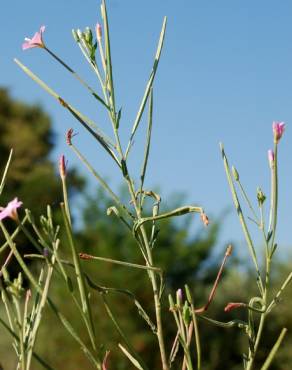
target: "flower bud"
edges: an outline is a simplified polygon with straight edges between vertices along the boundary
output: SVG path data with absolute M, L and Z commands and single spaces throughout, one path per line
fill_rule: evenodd
M 93 37 L 91 29 L 88 27 L 87 26 L 84 33 L 85 39 L 85 40 L 90 46 L 92 43 L 92 41 Z
M 83 39 L 84 36 L 81 30 L 79 29 L 77 29 L 76 33 L 79 39 Z
M 273 169 L 274 167 L 274 163 L 275 157 L 274 159 L 274 154 L 273 150 L 268 150 L 268 157 L 270 168 Z
M 98 42 L 100 42 L 102 38 L 102 28 L 100 24 L 98 22 L 96 25 L 96 35 Z
M 208 226 L 209 222 L 208 216 L 207 216 L 203 211 L 200 215 L 202 221 L 204 225 L 204 226 Z
M 262 188 L 257 188 L 257 198 L 259 206 L 260 206 L 265 202 L 266 198 L 266 196 L 265 195 L 261 189 Z
M 228 312 L 234 309 L 241 307 L 245 307 L 246 305 L 245 303 L 237 302 L 231 302 L 227 304 L 224 309 L 225 312 Z
M 59 160 L 59 172 L 62 179 L 64 179 L 66 176 L 66 167 L 65 156 L 63 155 L 62 154 Z
M 232 173 L 235 181 L 239 181 L 239 174 L 235 167 L 233 165 L 232 168 Z
M 183 297 L 182 289 L 178 289 L 176 293 L 177 304 L 179 307 L 182 303 Z
M 80 41 L 79 37 L 76 31 L 77 30 L 72 29 L 72 34 L 75 41 L 78 42 Z
M 173 299 L 170 293 L 168 297 L 169 301 L 170 310 L 174 310 L 175 306 Z

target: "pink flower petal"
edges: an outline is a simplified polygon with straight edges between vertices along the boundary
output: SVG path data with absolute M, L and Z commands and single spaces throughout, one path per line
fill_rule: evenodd
M 25 37 L 25 41 L 22 45 L 22 49 L 25 50 L 32 48 L 39 47 L 43 48 L 45 46 L 43 40 L 43 33 L 45 30 L 45 26 L 41 26 L 39 31 L 35 33 L 32 39 L 26 38 Z
M 10 201 L 6 207 L 4 208 L 2 208 L 2 210 L 0 213 L 0 220 L 2 220 L 8 217 L 13 219 L 16 220 L 18 219 L 17 210 L 23 203 L 20 200 L 19 202 L 17 197 L 13 199 L 15 200 Z
M 278 142 L 281 138 L 284 132 L 285 128 L 285 123 L 283 122 L 278 122 L 274 121 L 272 126 L 273 128 L 274 139 L 275 143 L 279 143 Z

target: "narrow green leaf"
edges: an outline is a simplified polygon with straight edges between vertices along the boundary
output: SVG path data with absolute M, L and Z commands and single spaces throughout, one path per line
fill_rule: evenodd
M 115 96 L 113 79 L 112 68 L 111 52 L 110 41 L 109 31 L 108 18 L 107 13 L 106 4 L 104 0 L 102 0 L 102 12 L 104 28 L 105 51 L 106 63 L 106 80 L 107 78 L 106 85 L 108 81 L 109 86 L 110 98 L 112 103 L 112 107 L 114 115 L 115 117 Z
M 249 249 L 249 251 L 253 261 L 257 275 L 257 277 L 259 284 L 259 288 L 262 294 L 263 292 L 263 285 L 260 273 L 259 268 L 258 262 L 255 249 L 243 214 L 237 194 L 234 186 L 227 158 L 225 154 L 224 148 L 222 143 L 220 143 L 220 147 L 224 165 L 225 170 L 232 197 L 237 214 Z
M 138 369 L 142 370 L 146 370 L 147 368 L 140 356 L 138 354 L 133 347 L 125 335 L 114 315 L 108 304 L 104 294 L 101 295 L 101 296 L 107 312 L 114 325 L 124 341 L 128 349 L 132 354 L 125 350 L 128 354 L 132 360 L 131 362 L 136 365 L 134 366 L 139 366 Z
M 8 171 L 11 161 L 13 152 L 13 149 L 11 149 L 9 155 L 7 162 L 5 166 L 1 181 L 0 188 L 0 194 L 1 196 L 4 187 Z
M 151 86 L 150 92 L 149 107 L 148 120 L 148 124 L 146 140 L 145 148 L 144 157 L 140 178 L 141 179 L 140 192 L 142 193 L 147 166 L 150 148 L 151 138 L 152 129 L 153 115 L 153 89 Z
M 137 360 L 127 351 L 125 347 L 124 347 L 120 344 L 118 345 L 119 347 L 125 355 L 137 369 L 142 370 L 143 370 L 143 366 L 142 368 L 141 366 Z
M 110 108 L 102 98 L 85 82 L 72 68 L 54 53 L 49 49 L 47 47 L 43 48 L 56 60 L 68 71 L 72 74 L 74 78 L 75 78 L 90 92 L 93 97 L 97 100 L 109 110 Z
M 91 341 L 93 348 L 96 349 L 95 339 L 96 341 L 95 332 L 92 316 L 91 307 L 89 303 L 87 287 L 85 285 L 83 273 L 78 255 L 74 241 L 72 233 L 72 229 L 65 210 L 64 204 L 61 204 L 62 213 L 65 225 L 68 240 L 71 250 L 75 271 L 78 286 L 81 300 L 82 304 L 82 309 L 84 314 L 88 319 L 90 325 L 88 327 L 88 331 Z
M 281 344 L 287 332 L 287 328 L 283 328 L 277 340 L 267 358 L 265 362 L 261 368 L 261 370 L 268 370 Z
M 146 222 L 155 221 L 172 217 L 177 216 L 179 216 L 194 212 L 195 213 L 200 213 L 200 215 L 203 211 L 202 207 L 192 206 L 184 206 L 176 209 L 156 216 L 141 218 L 135 222 L 135 224 L 133 230 L 136 233 L 139 228 Z
M 111 155 L 114 160 L 118 163 L 116 156 L 110 147 L 115 148 L 115 144 L 102 132 L 102 130 L 97 127 L 95 123 L 76 109 L 68 103 L 57 93 L 52 89 L 43 81 L 33 73 L 30 69 L 25 66 L 18 60 L 14 59 L 15 63 L 31 78 L 43 88 L 47 92 L 53 97 L 78 120 L 91 134 L 95 139 L 97 139 L 107 152 Z M 93 126 L 94 130 L 91 128 Z
M 82 259 L 87 260 L 94 260 L 106 262 L 116 264 L 125 266 L 135 268 L 141 269 L 154 271 L 161 275 L 162 271 L 160 268 L 159 268 L 151 266 L 146 266 L 128 262 L 101 257 L 97 256 L 89 255 L 85 253 L 79 253 L 79 257 Z
M 129 142 L 127 148 L 125 157 L 127 158 L 130 149 L 132 145 L 133 139 L 136 131 L 138 127 L 143 113 L 145 108 L 146 103 L 150 93 L 154 80 L 158 66 L 160 58 L 164 40 L 166 27 L 167 19 L 168 18 L 164 17 L 162 28 L 155 57 L 154 62 L 146 88 L 136 117 L 133 126 Z

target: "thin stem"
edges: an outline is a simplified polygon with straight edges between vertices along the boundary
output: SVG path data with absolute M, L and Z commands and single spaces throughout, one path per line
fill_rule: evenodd
M 159 291 L 157 283 L 156 275 L 153 271 L 149 271 L 149 276 L 152 286 L 154 297 L 155 309 L 157 330 L 157 334 L 160 351 L 161 359 L 163 370 L 168 370 L 169 368 L 165 349 L 165 345 L 164 341 L 162 321 L 161 314 L 161 305 Z M 152 252 L 144 226 L 143 225 L 140 227 L 140 231 L 144 245 L 147 255 L 148 262 L 150 266 L 153 266 L 153 261 Z M 129 178 L 127 180 L 129 189 L 134 207 L 137 214 L 138 220 L 141 219 L 141 211 L 139 205 L 135 196 L 135 192 L 132 183 Z
M 258 217 L 248 197 L 241 183 L 240 179 L 237 181 L 241 192 L 246 202 L 254 217 L 256 221 L 256 223 L 259 227 L 259 222 Z

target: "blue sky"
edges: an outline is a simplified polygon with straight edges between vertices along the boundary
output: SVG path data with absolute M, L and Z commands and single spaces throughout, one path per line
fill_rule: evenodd
M 220 155 L 218 142 L 223 141 L 230 162 L 236 166 L 249 194 L 256 200 L 256 189 L 259 185 L 269 195 L 269 170 L 266 151 L 272 146 L 272 120 L 281 120 L 287 122 L 287 129 L 280 145 L 280 185 L 278 242 L 286 246 L 291 245 L 291 223 L 292 187 L 291 148 L 292 56 L 291 44 L 292 34 L 292 2 L 287 0 L 278 1 L 260 0 L 230 1 L 160 0 L 135 1 L 131 0 L 108 0 L 114 70 L 118 105 L 123 107 L 121 126 L 124 146 L 138 107 L 151 67 L 164 14 L 169 17 L 165 44 L 154 90 L 154 125 L 147 187 L 159 186 L 163 200 L 175 193 L 186 193 L 186 203 L 202 205 L 211 218 L 218 218 L 231 204 L 231 198 L 227 184 Z M 73 127 L 79 132 L 75 142 L 99 172 L 107 177 L 115 190 L 120 183 L 119 175 L 101 149 L 55 101 L 30 80 L 12 61 L 14 57 L 18 58 L 71 103 L 95 120 L 110 135 L 111 129 L 100 107 L 61 67 L 40 49 L 23 52 L 21 46 L 24 36 L 30 37 L 44 24 L 47 28 L 44 36 L 47 46 L 64 59 L 92 85 L 98 89 L 98 83 L 82 56 L 71 35 L 71 28 L 93 27 L 99 18 L 99 1 L 78 1 L 54 0 L 43 2 L 32 0 L 24 1 L 11 0 L 2 6 L 0 21 L 2 40 L 0 63 L 0 84 L 9 87 L 13 96 L 31 103 L 39 102 L 52 116 L 57 146 L 52 156 L 55 162 L 61 153 L 65 153 L 72 165 L 78 163 L 65 144 L 64 135 L 68 128 Z M 233 210 L 225 220 L 221 238 L 222 242 L 229 240 L 242 241 L 239 224 Z M 142 128 L 137 135 L 131 166 L 138 176 L 142 158 L 142 140 L 144 132 Z

